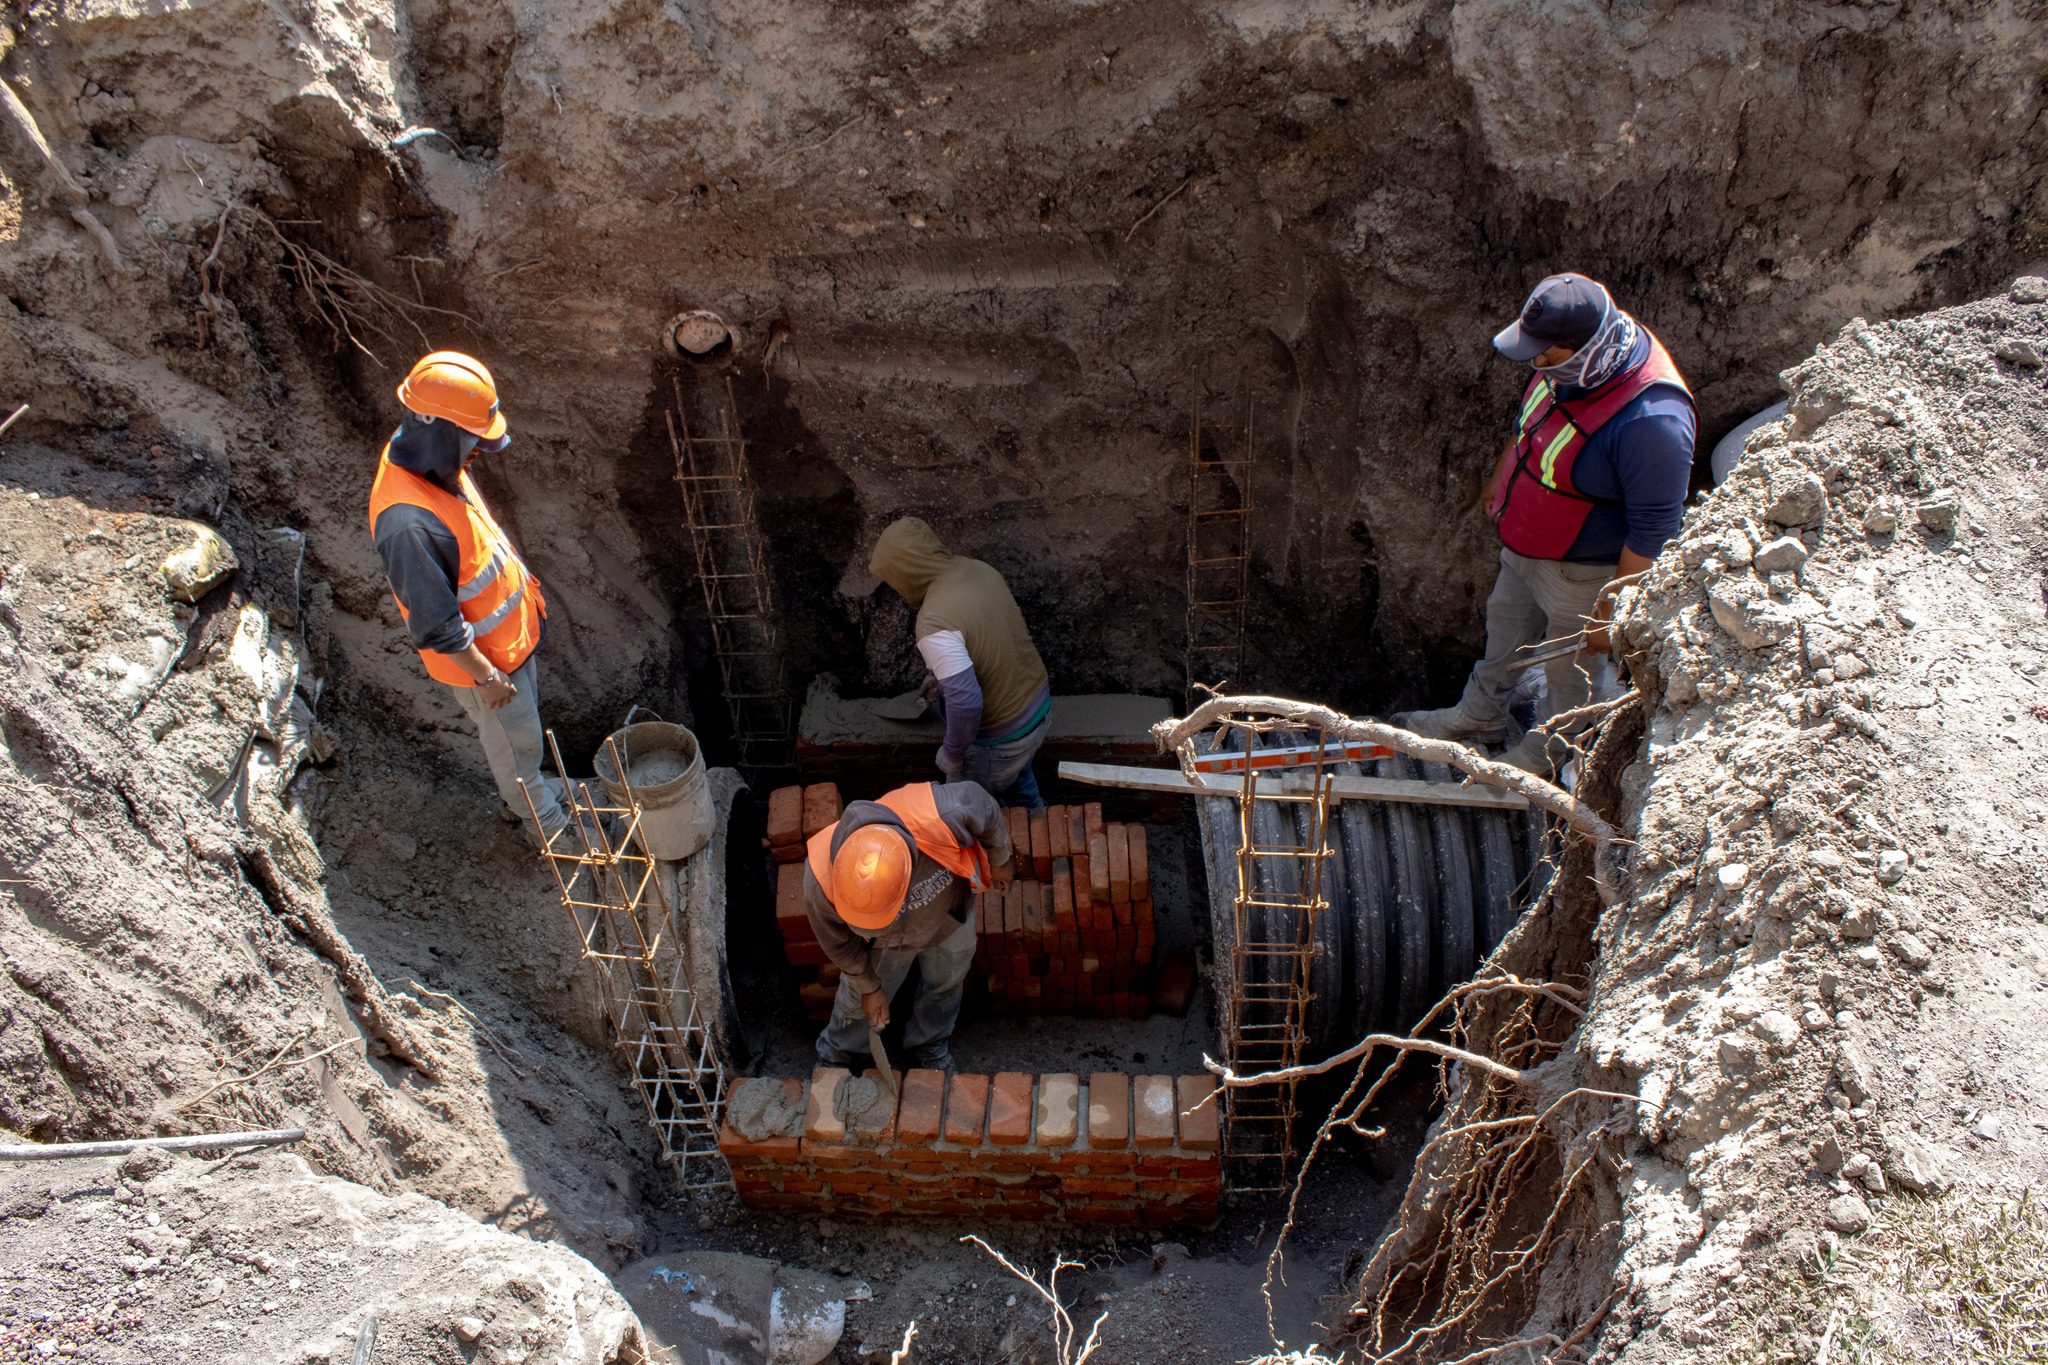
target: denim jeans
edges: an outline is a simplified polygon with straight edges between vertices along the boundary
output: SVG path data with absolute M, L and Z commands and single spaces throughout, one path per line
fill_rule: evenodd
M 532 838 L 526 795 L 521 791 L 521 779 L 525 781 L 546 832 L 551 834 L 567 826 L 568 818 L 560 799 L 561 787 L 555 779 L 541 777 L 544 740 L 538 705 L 536 656 L 531 656 L 509 676 L 518 694 L 502 708 L 491 709 L 477 687 L 451 687 L 459 706 L 475 724 L 500 797 Z
M 1032 809 L 1043 808 L 1046 804 L 1038 788 L 1032 768 L 1033 759 L 1049 733 L 1050 715 L 1029 732 L 1007 743 L 991 744 L 976 741 L 967 748 L 965 772 L 956 779 L 978 782 L 1004 805 L 1017 805 Z
M 874 950 L 870 969 L 892 999 L 915 963 L 921 974 L 915 1001 L 903 1035 L 903 1047 L 915 1062 L 946 1049 L 957 1023 L 967 977 L 975 955 L 977 937 L 969 900 L 961 903 L 968 922 L 940 941 L 920 949 Z M 840 977 L 831 1017 L 816 1041 L 816 1051 L 826 1065 L 841 1064 L 847 1057 L 864 1058 L 869 1055 L 868 1028 L 859 991 L 850 977 Z

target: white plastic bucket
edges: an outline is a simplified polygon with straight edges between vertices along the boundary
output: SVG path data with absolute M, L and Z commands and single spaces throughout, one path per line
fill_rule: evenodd
M 632 797 L 640 807 L 640 834 L 648 855 L 661 860 L 681 860 L 696 854 L 708 843 L 715 823 L 700 747 L 690 729 L 662 721 L 627 723 L 594 758 L 594 769 L 611 800 L 623 805 L 627 799 L 626 782 L 630 782 Z M 624 782 L 613 761 L 614 750 L 625 769 Z

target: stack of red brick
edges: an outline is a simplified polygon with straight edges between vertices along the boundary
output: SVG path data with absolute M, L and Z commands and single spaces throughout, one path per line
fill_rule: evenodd
M 799 992 L 808 1017 L 820 1023 L 829 1015 L 840 972 L 826 957 L 813 932 L 804 908 L 802 882 L 806 843 L 812 835 L 837 823 L 842 810 L 841 797 L 835 783 L 777 788 L 769 798 L 765 838 L 778 870 L 775 916 L 786 957 L 799 974 Z
M 1146 826 L 1104 822 L 1099 803 L 1029 812 L 1014 807 L 1006 812 L 1016 853 L 1016 879 L 1005 889 L 975 898 L 979 936 L 976 966 L 985 979 L 994 1009 L 1007 1014 L 1052 1013 L 1141 1018 L 1148 1012 L 1156 937 Z
M 1000 1073 L 992 1077 L 914 1070 L 902 1075 L 899 1104 L 883 1099 L 850 1117 L 842 1093 L 862 1086 L 841 1069 L 820 1068 L 809 1081 L 753 1077 L 733 1090 L 719 1144 L 745 1203 L 807 1210 L 1161 1225 L 1212 1221 L 1220 1194 L 1219 1123 L 1212 1078 L 1151 1076 Z

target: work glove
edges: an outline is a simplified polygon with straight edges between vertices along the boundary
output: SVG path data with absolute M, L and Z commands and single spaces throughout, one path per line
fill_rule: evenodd
M 965 756 L 951 756 L 946 749 L 942 748 L 936 753 L 935 764 L 949 782 L 964 780 L 966 765 Z

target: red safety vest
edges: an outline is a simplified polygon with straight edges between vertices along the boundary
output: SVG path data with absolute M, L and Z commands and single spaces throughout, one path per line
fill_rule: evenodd
M 986 890 L 989 880 L 989 865 L 986 852 L 978 842 L 960 843 L 937 811 L 932 782 L 910 784 L 883 795 L 877 801 L 892 811 L 910 832 L 918 851 L 957 876 L 967 879 L 976 891 Z M 807 857 L 811 872 L 828 901 L 837 903 L 833 893 L 832 844 L 837 824 L 816 832 L 807 843 Z
M 1508 549 L 1532 559 L 1561 560 L 1575 541 L 1593 507 L 1604 501 L 1581 494 L 1572 480 L 1573 466 L 1590 437 L 1638 396 L 1657 384 L 1669 385 L 1692 397 L 1683 377 L 1662 343 L 1651 333 L 1649 357 L 1638 367 L 1605 383 L 1590 394 L 1566 403 L 1557 401 L 1548 378 L 1536 373 L 1526 388 L 1517 424 L 1516 445 L 1508 475 L 1489 510 Z
M 538 646 L 545 605 L 538 580 L 533 577 L 487 509 L 467 473 L 459 475 L 463 496 L 458 498 L 428 480 L 389 462 L 388 443 L 381 455 L 370 498 L 369 517 L 373 536 L 377 519 L 390 506 L 411 505 L 427 510 L 448 529 L 458 545 L 458 575 L 454 587 L 461 615 L 472 626 L 476 646 L 493 665 L 508 674 L 520 667 Z M 425 669 L 433 679 L 455 686 L 468 687 L 477 685 L 447 654 L 421 649 Z M 407 607 L 393 594 L 403 618 Z

